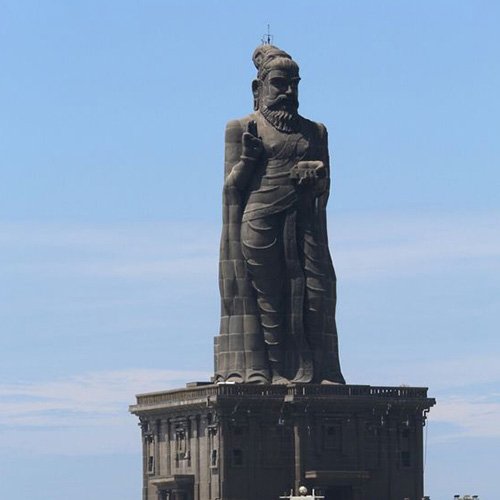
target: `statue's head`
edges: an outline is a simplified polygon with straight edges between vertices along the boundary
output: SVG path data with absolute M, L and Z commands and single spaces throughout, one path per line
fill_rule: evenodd
M 257 77 L 252 83 L 252 90 L 254 98 L 254 109 L 260 111 L 272 125 L 281 130 L 289 132 L 295 129 L 298 121 L 298 85 L 300 80 L 299 73 L 299 68 L 296 62 L 292 60 L 291 56 L 279 48 L 272 45 L 261 45 L 254 51 L 253 60 L 258 72 Z

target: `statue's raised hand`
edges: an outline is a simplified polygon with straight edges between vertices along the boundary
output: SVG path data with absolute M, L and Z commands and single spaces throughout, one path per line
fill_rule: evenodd
M 248 123 L 246 131 L 242 135 L 242 150 L 241 159 L 244 161 L 250 161 L 254 162 L 258 160 L 262 154 L 264 148 L 262 141 L 258 136 L 256 122 L 252 120 Z

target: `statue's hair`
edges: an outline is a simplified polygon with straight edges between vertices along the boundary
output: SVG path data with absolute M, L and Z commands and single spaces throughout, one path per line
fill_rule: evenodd
M 275 46 L 268 44 L 263 44 L 256 48 L 253 54 L 252 59 L 258 72 L 257 77 L 260 80 L 264 80 L 270 70 L 280 68 L 278 69 L 292 70 L 298 73 L 299 69 L 297 63 L 293 60 L 289 54 Z

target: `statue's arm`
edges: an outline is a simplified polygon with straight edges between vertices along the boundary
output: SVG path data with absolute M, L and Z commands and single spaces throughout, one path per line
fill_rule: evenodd
M 252 176 L 260 152 L 256 152 L 256 148 L 259 149 L 259 144 L 255 144 L 261 140 L 254 136 L 248 129 L 245 131 L 240 121 L 234 120 L 228 123 L 226 127 L 225 138 L 225 179 L 224 184 L 225 188 L 234 187 L 240 190 L 244 190 L 247 186 L 249 181 Z
M 328 145 L 328 133 L 326 127 L 322 124 L 318 122 L 318 128 L 320 148 L 320 159 L 323 163 L 325 168 L 325 174 L 322 178 L 318 179 L 316 187 L 317 196 L 321 196 L 323 202 L 325 205 L 329 194 L 330 182 L 330 165 Z

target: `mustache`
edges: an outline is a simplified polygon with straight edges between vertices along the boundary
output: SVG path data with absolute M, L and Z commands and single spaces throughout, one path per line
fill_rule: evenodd
M 298 110 L 298 99 L 294 97 L 289 97 L 285 95 L 279 95 L 277 98 L 267 103 L 267 107 L 272 110 Z

